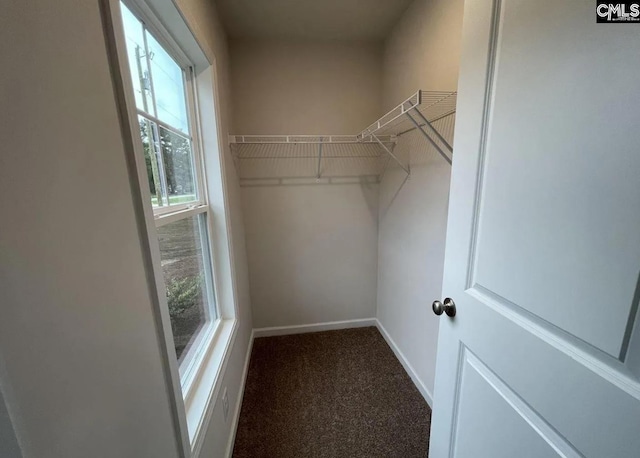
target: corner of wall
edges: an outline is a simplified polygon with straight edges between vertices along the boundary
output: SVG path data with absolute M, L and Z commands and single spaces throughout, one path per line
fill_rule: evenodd
M 448 204 L 448 193 L 450 168 L 415 131 L 399 138 L 395 153 L 409 160 L 411 167 L 411 177 L 408 181 L 400 168 L 389 166 L 380 185 L 380 209 L 378 243 L 378 279 L 377 316 L 381 331 L 426 399 L 430 399 L 434 384 L 439 321 L 431 314 L 427 303 L 441 296 Z M 383 105 L 385 109 L 393 108 L 418 90 L 456 90 L 457 84 L 462 27 L 463 0 L 413 0 L 384 43 Z

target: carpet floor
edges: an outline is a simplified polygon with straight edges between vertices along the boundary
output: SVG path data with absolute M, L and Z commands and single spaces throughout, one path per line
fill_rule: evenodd
M 431 413 L 430 409 L 376 327 L 362 328 L 284 336 L 258 338 L 254 341 L 233 453 L 234 458 L 301 458 L 305 457 L 392 458 L 427 458 Z

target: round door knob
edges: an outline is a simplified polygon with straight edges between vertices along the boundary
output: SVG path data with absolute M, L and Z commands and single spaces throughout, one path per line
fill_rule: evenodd
M 439 316 L 444 312 L 450 317 L 454 317 L 456 314 L 456 309 L 455 302 L 450 298 L 445 298 L 443 303 L 437 300 L 432 303 L 432 309 L 435 314 Z
M 444 302 L 443 304 L 445 313 L 450 317 L 454 317 L 456 314 L 456 306 L 454 301 L 450 298 L 445 298 Z

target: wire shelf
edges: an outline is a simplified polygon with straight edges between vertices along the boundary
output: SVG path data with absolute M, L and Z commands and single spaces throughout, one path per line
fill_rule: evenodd
M 364 140 L 369 139 L 373 134 L 379 138 L 387 136 L 398 136 L 403 134 L 418 127 L 411 119 L 413 118 L 421 128 L 425 125 L 424 119 L 431 123 L 452 114 L 456 112 L 457 92 L 433 91 L 427 91 L 419 90 L 409 98 L 376 121 L 361 132 L 358 137 Z
M 229 141 L 233 157 L 241 180 L 274 179 L 278 180 L 299 178 L 321 180 L 345 177 L 381 177 L 390 158 L 394 159 L 409 175 L 410 168 L 393 152 L 399 137 L 413 130 L 419 130 L 447 162 L 451 163 L 452 148 L 448 140 L 444 138 L 438 130 L 438 121 L 456 112 L 457 92 L 427 91 L 420 90 L 357 135 L 229 135 Z
M 372 142 L 324 143 L 303 142 L 299 143 L 277 143 L 273 142 L 261 143 L 245 142 L 247 143 L 232 143 L 231 146 L 237 170 L 241 179 L 254 178 L 270 178 L 295 177 L 315 179 L 333 177 L 380 175 L 383 164 L 386 156 L 377 143 Z
M 325 145 L 348 144 L 377 143 L 377 141 L 371 138 L 364 139 L 357 135 L 230 135 L 229 140 L 230 144 L 308 144 L 321 144 Z M 396 141 L 395 137 L 391 136 L 381 136 L 381 141 L 388 143 L 392 143 Z

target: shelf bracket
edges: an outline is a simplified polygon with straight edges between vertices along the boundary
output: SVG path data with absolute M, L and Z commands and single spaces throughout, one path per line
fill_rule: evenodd
M 435 135 L 446 147 L 451 153 L 453 149 L 452 147 L 442 135 L 440 134 L 420 111 L 414 108 L 417 114 L 422 120 L 425 124 L 427 126 L 432 130 Z
M 452 160 L 432 138 L 423 128 L 428 126 L 431 131 L 445 146 L 449 151 L 452 155 L 452 148 L 449 144 L 432 125 L 417 108 L 415 105 L 413 109 L 424 122 L 421 126 L 411 114 L 410 110 L 405 113 L 406 115 L 416 127 L 428 140 L 448 163 L 451 164 Z
M 318 156 L 317 171 L 316 178 L 318 181 L 321 177 L 321 168 L 322 152 L 323 142 L 322 144 L 323 139 L 321 136 L 318 151 Z
M 396 161 L 401 168 L 408 174 L 406 175 L 410 175 L 410 171 L 409 167 L 405 167 L 395 154 L 394 156 L 392 151 L 384 145 L 384 143 L 374 134 L 370 134 L 372 138 L 376 140 L 376 141 L 387 154 Z
M 387 172 L 388 165 L 391 159 L 391 157 L 390 156 L 386 156 L 386 160 L 382 169 L 382 171 L 380 175 L 379 176 L 379 182 L 382 183 Z

